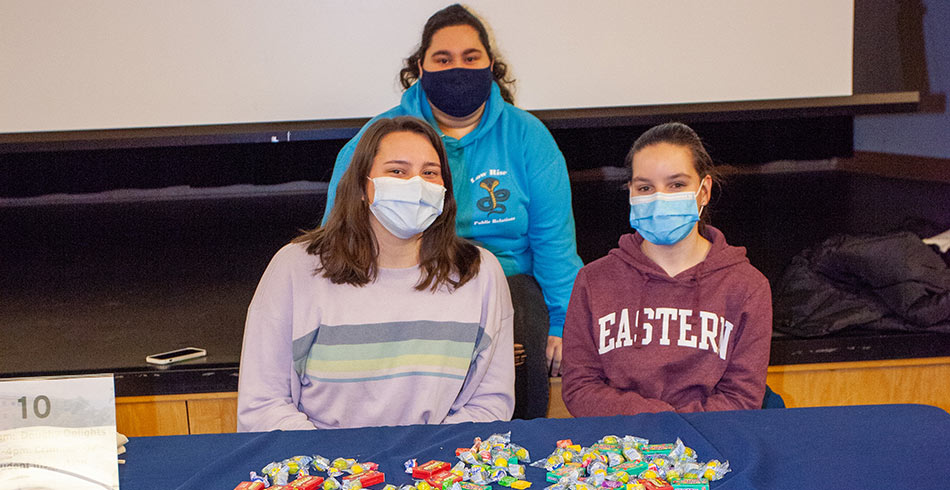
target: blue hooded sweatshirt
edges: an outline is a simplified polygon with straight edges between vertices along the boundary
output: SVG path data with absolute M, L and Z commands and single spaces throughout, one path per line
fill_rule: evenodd
M 537 280 L 542 290 L 548 310 L 550 323 L 549 335 L 561 337 L 568 302 L 576 274 L 583 264 L 576 252 L 576 241 L 569 179 L 564 158 L 548 130 L 535 116 L 504 101 L 497 85 L 493 84 L 482 118 L 474 130 L 459 140 L 445 135 L 439 129 L 421 85 L 416 83 L 404 92 L 400 105 L 372 119 L 343 148 L 337 157 L 329 187 L 324 224 L 333 205 L 336 189 L 351 160 L 357 144 L 366 128 L 378 119 L 409 115 L 424 119 L 441 134 L 449 162 L 458 209 L 456 220 L 458 235 L 475 241 L 498 257 L 506 275 L 530 274 Z

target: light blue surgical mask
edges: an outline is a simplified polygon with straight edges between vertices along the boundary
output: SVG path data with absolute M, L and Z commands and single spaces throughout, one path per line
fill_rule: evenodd
M 374 184 L 375 191 L 370 210 L 384 227 L 394 235 L 402 239 L 407 239 L 426 230 L 442 212 L 446 190 L 444 186 L 423 180 L 419 175 L 408 179 L 389 177 L 370 178 Z
M 630 197 L 630 225 L 646 240 L 657 245 L 671 245 L 679 242 L 688 235 L 699 218 L 701 210 L 697 210 L 696 201 L 697 192 L 666 193 L 657 192 L 649 195 Z

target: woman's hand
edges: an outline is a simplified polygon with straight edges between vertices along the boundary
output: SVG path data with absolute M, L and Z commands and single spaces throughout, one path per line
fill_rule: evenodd
M 549 369 L 549 375 L 556 377 L 561 376 L 562 344 L 562 337 L 548 336 L 548 339 L 546 349 L 546 358 Z
M 526 360 L 526 352 L 523 344 L 515 343 L 514 346 L 514 364 L 516 367 L 524 364 Z

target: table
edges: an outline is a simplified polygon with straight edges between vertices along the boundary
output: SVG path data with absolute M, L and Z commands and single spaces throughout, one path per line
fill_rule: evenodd
M 712 489 L 907 488 L 947 488 L 950 483 L 950 466 L 944 460 L 950 452 L 950 415 L 938 408 L 924 405 L 877 405 L 861 406 L 760 410 L 686 414 L 664 413 L 627 416 L 459 424 L 440 426 L 413 426 L 331 430 L 151 437 L 133 438 L 127 445 L 126 464 L 120 467 L 121 490 L 154 489 L 230 489 L 269 462 L 303 454 L 319 454 L 329 458 L 350 457 L 379 463 L 388 483 L 400 485 L 412 480 L 403 470 L 403 462 L 414 457 L 421 463 L 435 458 L 455 463 L 454 449 L 471 446 L 474 436 L 485 438 L 494 433 L 511 431 L 512 440 L 529 450 L 533 461 L 543 458 L 554 449 L 556 440 L 568 438 L 586 446 L 609 434 L 645 436 L 653 442 L 673 442 L 677 436 L 696 450 L 701 460 L 729 460 L 732 471 L 722 480 L 711 484 Z M 546 487 L 544 469 L 529 467 L 526 474 L 536 490 Z

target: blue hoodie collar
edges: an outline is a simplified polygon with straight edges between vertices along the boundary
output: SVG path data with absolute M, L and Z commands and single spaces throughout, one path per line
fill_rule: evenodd
M 470 133 L 459 140 L 459 145 L 464 147 L 478 140 L 496 124 L 504 108 L 505 102 L 502 97 L 497 83 L 493 82 L 490 95 L 486 103 L 485 110 L 477 127 Z M 444 135 L 439 128 L 421 84 L 417 82 L 405 91 L 401 99 L 400 106 L 407 114 L 424 119 L 444 137 Z

